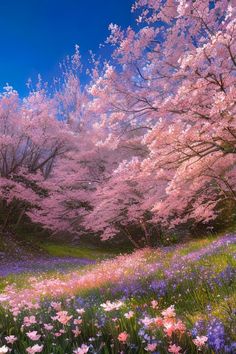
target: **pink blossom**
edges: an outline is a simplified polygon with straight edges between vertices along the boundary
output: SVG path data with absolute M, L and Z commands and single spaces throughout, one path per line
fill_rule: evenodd
M 28 327 L 32 325 L 32 324 L 36 324 L 37 323 L 36 318 L 35 316 L 25 316 L 23 322 L 26 327 Z
M 17 341 L 17 337 L 13 335 L 9 335 L 11 336 L 6 336 L 5 339 L 6 340 L 8 344 L 14 344 L 15 341 Z
M 157 344 L 155 343 L 149 343 L 145 349 L 146 351 L 153 352 L 156 350 L 157 346 Z
M 29 338 L 34 341 L 36 341 L 40 339 L 41 335 L 36 332 L 38 331 L 30 331 L 32 332 L 27 332 L 26 334 L 28 337 Z
M 154 318 L 154 321 L 157 326 L 160 327 L 163 325 L 163 319 L 161 317 L 158 317 Z
M 72 352 L 75 354 L 84 354 L 88 352 L 89 350 L 89 346 L 88 346 L 84 344 L 81 344 L 83 345 Z
M 73 316 L 69 316 L 67 311 L 61 311 L 57 312 L 57 314 L 56 319 L 61 323 L 64 325 L 66 325 Z
M 171 305 L 171 306 L 166 309 L 167 310 L 162 311 L 162 315 L 166 318 L 171 318 L 176 316 L 174 305 Z
M 168 349 L 168 352 L 176 354 L 179 354 L 180 353 L 182 349 L 181 347 L 176 345 L 177 344 L 172 344 L 174 345 L 170 345 Z
M 194 340 L 193 338 L 193 343 L 199 348 L 200 348 L 205 345 L 208 339 L 208 337 L 206 336 L 197 336 Z
M 42 352 L 43 349 L 43 345 L 41 345 L 41 346 L 37 344 L 31 347 L 26 348 L 27 353 L 32 354 L 38 353 Z
M 120 342 L 124 342 L 123 343 L 127 341 L 129 334 L 128 336 L 127 332 L 122 332 L 118 335 L 118 339 Z
M 81 333 L 81 331 L 77 325 L 74 331 L 73 329 L 72 332 L 74 333 L 74 337 L 78 337 Z
M 44 327 L 45 329 L 49 331 L 51 331 L 54 327 L 54 326 L 50 324 L 46 324 L 45 322 Z
M 132 318 L 134 316 L 134 312 L 133 311 L 129 311 L 129 312 L 124 314 L 124 317 L 128 319 Z
M 159 301 L 153 300 L 151 302 L 151 307 L 154 309 L 158 308 L 158 302 Z

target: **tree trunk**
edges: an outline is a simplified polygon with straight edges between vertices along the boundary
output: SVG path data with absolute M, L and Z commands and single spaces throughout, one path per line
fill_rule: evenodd
M 25 213 L 25 208 L 22 208 L 22 209 L 18 217 L 17 221 L 15 225 L 15 227 L 16 229 L 19 225 Z
M 139 248 L 137 249 L 141 248 L 139 244 L 135 241 L 129 232 L 128 229 L 124 228 L 124 230 L 123 230 L 125 234 L 128 238 L 129 240 L 135 248 Z
M 151 242 L 150 235 L 148 231 L 146 226 L 145 221 L 141 221 L 140 224 L 142 229 L 143 229 L 146 241 L 146 245 L 149 247 L 151 247 Z

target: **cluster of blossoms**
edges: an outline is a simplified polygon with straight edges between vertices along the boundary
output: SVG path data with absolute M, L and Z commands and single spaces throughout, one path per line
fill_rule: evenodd
M 30 287 L 18 290 L 13 284 L 6 287 L 4 291 L 0 296 L 0 303 L 7 303 L 14 315 L 17 315 L 21 309 L 35 309 L 39 308 L 39 301 L 42 297 L 50 297 L 54 298 L 66 296 L 73 296 L 80 293 L 81 289 L 84 291 L 91 291 L 98 288 L 107 286 L 112 283 L 111 291 L 115 297 L 117 293 L 128 296 L 145 294 L 151 290 L 159 297 L 165 296 L 169 284 L 180 283 L 188 277 L 192 277 L 199 273 L 192 273 L 192 265 L 204 258 L 220 252 L 236 242 L 236 235 L 227 235 L 214 241 L 198 250 L 189 253 L 183 256 L 181 253 L 184 247 L 180 246 L 161 251 L 153 251 L 149 249 L 145 249 L 139 250 L 130 255 L 123 255 L 111 260 L 106 260 L 99 263 L 92 268 L 66 273 L 62 279 L 58 276 L 47 278 L 40 276 L 36 276 L 29 278 Z M 210 286 L 218 285 L 222 286 L 222 283 L 231 282 L 236 275 L 234 268 L 229 266 L 225 271 L 217 274 L 214 273 L 214 267 L 211 267 L 212 273 L 209 273 L 209 269 L 202 269 L 200 275 L 203 279 L 211 282 Z M 119 307 L 119 302 L 112 306 L 108 301 L 104 305 L 104 309 L 113 306 Z M 164 277 L 157 280 L 156 275 L 158 271 L 164 272 Z M 165 258 L 170 258 L 170 265 L 166 265 Z M 148 283 L 144 282 L 147 277 Z
M 86 316 L 87 311 L 83 308 L 73 309 L 70 305 L 68 310 L 62 309 L 65 305 L 61 302 L 50 302 L 44 310 L 48 312 L 47 323 L 43 323 L 39 312 L 34 315 L 24 316 L 22 320 L 21 314 L 15 317 L 14 322 L 19 326 L 21 322 L 21 336 L 11 335 L 4 337 L 6 343 L 0 349 L 0 353 L 14 352 L 22 342 L 32 344 L 24 348 L 24 352 L 31 354 L 45 352 L 47 344 L 47 340 L 53 340 L 55 344 L 59 337 L 63 336 L 65 343 L 69 337 L 72 345 L 73 354 L 83 354 L 88 352 L 95 353 L 97 344 L 101 345 L 102 339 L 99 341 L 102 329 L 110 322 L 113 326 L 113 343 L 109 344 L 112 346 L 116 343 L 118 349 L 122 351 L 135 346 L 134 340 L 132 331 L 128 330 L 130 322 L 135 318 L 136 324 L 139 328 L 139 335 L 142 340 L 139 344 L 144 351 L 152 353 L 160 349 L 164 349 L 171 353 L 179 354 L 184 352 L 184 348 L 181 347 L 181 342 L 185 342 L 191 340 L 193 345 L 198 349 L 207 348 L 208 337 L 204 336 L 197 336 L 193 339 L 182 321 L 176 317 L 176 313 L 174 304 L 160 312 L 158 302 L 154 299 L 148 304 L 144 304 L 145 312 L 143 315 L 139 314 L 135 306 L 126 312 L 123 310 L 127 308 L 126 302 L 120 300 L 114 301 L 110 301 L 100 304 L 101 311 L 100 319 L 106 312 L 107 316 L 103 324 L 99 324 L 99 320 L 94 322 L 97 332 L 93 333 L 98 337 L 98 344 L 96 338 L 89 338 L 90 343 L 81 343 L 86 336 L 83 326 L 85 322 L 90 321 L 86 324 L 90 327 L 95 319 Z M 65 303 L 69 305 L 74 299 L 66 299 Z M 147 313 L 151 313 L 155 316 L 152 317 Z M 126 330 L 120 331 L 125 326 Z M 93 340 L 97 343 L 92 344 Z

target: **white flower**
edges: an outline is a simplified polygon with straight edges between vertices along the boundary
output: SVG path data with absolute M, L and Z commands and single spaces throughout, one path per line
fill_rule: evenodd
M 9 350 L 9 348 L 5 345 L 1 347 L 0 348 L 0 354 L 3 354 L 8 352 Z
M 123 307 L 123 302 L 121 301 L 112 302 L 110 301 L 106 301 L 106 303 L 101 304 L 101 307 L 103 307 L 104 311 L 109 312 L 113 310 L 118 310 L 122 305 Z
M 75 354 L 84 354 L 88 352 L 89 348 L 87 345 L 83 344 L 82 345 L 82 346 L 77 348 L 77 349 L 72 352 Z

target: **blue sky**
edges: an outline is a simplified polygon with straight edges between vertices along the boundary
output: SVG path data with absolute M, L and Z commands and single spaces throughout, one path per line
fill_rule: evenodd
M 44 81 L 50 81 L 57 71 L 58 65 L 67 54 L 73 54 L 74 44 L 79 44 L 81 49 L 81 53 L 85 62 L 88 57 L 89 48 L 98 53 L 98 45 L 103 42 L 108 33 L 107 28 L 110 22 L 121 24 L 121 26 L 125 27 L 134 22 L 134 15 L 130 14 L 130 10 L 133 0 L 4 0 L 0 0 L 0 90 L 7 82 L 19 91 L 20 95 L 24 95 L 27 93 L 26 82 L 30 76 L 35 81 L 39 72 L 41 74 Z

